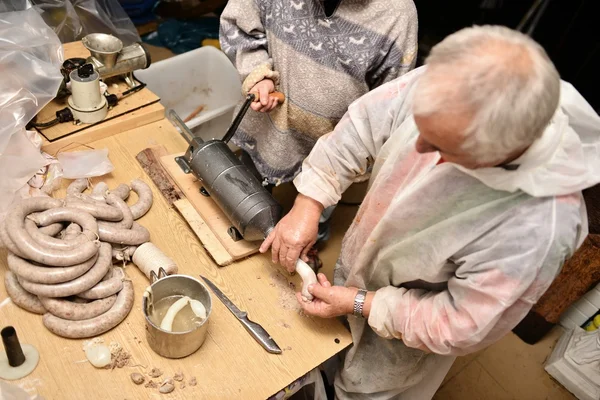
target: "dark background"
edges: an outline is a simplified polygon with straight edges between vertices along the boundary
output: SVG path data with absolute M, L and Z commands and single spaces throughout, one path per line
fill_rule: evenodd
M 598 75 L 600 71 L 600 0 L 550 0 L 531 36 L 544 47 L 559 71 L 562 79 L 573 84 L 595 109 L 600 113 L 600 91 Z M 467 26 L 489 24 L 501 24 L 515 29 L 536 0 L 415 0 L 419 15 L 420 64 L 428 53 L 430 48 L 449 34 Z M 481 6 L 485 3 L 489 5 L 487 9 Z
M 544 47 L 559 71 L 563 79 L 573 84 L 595 109 L 600 113 L 600 79 L 596 78 L 600 71 L 600 0 L 543 0 L 547 5 L 531 35 L 537 41 Z M 419 17 L 419 65 L 422 64 L 431 47 L 448 35 L 462 28 L 474 25 L 493 24 L 503 25 L 516 29 L 531 7 L 540 0 L 413 0 L 417 6 Z M 119 0 L 126 8 L 129 3 L 158 3 L 153 10 L 163 18 L 178 18 L 186 21 L 197 19 L 210 11 L 220 14 L 228 0 L 137 0 Z M 183 27 L 177 35 L 191 36 L 189 27 Z M 216 20 L 213 36 L 218 38 L 218 20 Z M 194 37 L 192 49 L 198 46 L 198 40 Z M 528 24 L 523 31 L 527 32 Z M 203 30 L 203 35 L 208 37 Z

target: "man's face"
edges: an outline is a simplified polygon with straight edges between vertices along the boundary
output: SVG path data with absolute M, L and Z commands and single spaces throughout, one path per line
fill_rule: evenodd
M 476 161 L 467 151 L 463 150 L 462 146 L 465 139 L 464 134 L 470 125 L 471 119 L 469 113 L 439 113 L 428 116 L 414 116 L 415 121 L 419 132 L 419 136 L 415 145 L 416 149 L 419 153 L 439 152 L 442 158 L 446 161 L 461 165 L 469 169 L 473 169 L 488 166 Z

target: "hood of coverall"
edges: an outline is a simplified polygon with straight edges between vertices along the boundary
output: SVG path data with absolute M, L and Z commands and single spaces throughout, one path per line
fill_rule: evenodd
M 501 168 L 485 168 L 473 170 L 456 165 L 461 171 L 476 178 L 488 186 L 498 190 L 513 192 L 519 189 L 534 197 L 557 196 L 570 194 L 588 188 L 600 182 L 600 117 L 571 84 L 561 81 L 561 93 L 560 104 L 550 124 L 543 133 L 521 157 L 511 163 L 520 166 L 515 170 L 508 170 Z

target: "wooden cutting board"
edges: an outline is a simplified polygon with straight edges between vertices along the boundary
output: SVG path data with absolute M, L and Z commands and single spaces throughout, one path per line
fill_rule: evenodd
M 218 265 L 224 266 L 236 260 L 242 259 L 258 252 L 261 242 L 235 241 L 230 237 L 227 231 L 231 224 L 229 220 L 212 199 L 200 193 L 200 184 L 193 174 L 185 174 L 176 162 L 175 157 L 183 155 L 183 153 L 159 157 L 161 165 L 185 196 L 184 200 L 177 200 L 173 204 L 182 214 Z

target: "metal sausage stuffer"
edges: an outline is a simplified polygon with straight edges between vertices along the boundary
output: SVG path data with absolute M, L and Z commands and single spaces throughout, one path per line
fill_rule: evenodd
M 189 144 L 188 148 L 184 156 L 176 157 L 176 161 L 185 173 L 192 173 L 202 184 L 201 192 L 206 195 L 210 195 L 228 218 L 232 224 L 228 231 L 229 235 L 236 241 L 242 239 L 253 241 L 263 240 L 269 234 L 281 217 L 282 208 L 251 171 L 236 157 L 227 144 L 235 132 L 250 105 L 255 99 L 255 95 L 250 93 L 226 134 L 221 140 L 215 139 L 205 142 L 199 138 L 194 136 L 173 110 L 169 110 L 168 116 L 171 121 L 180 128 L 182 134 Z

